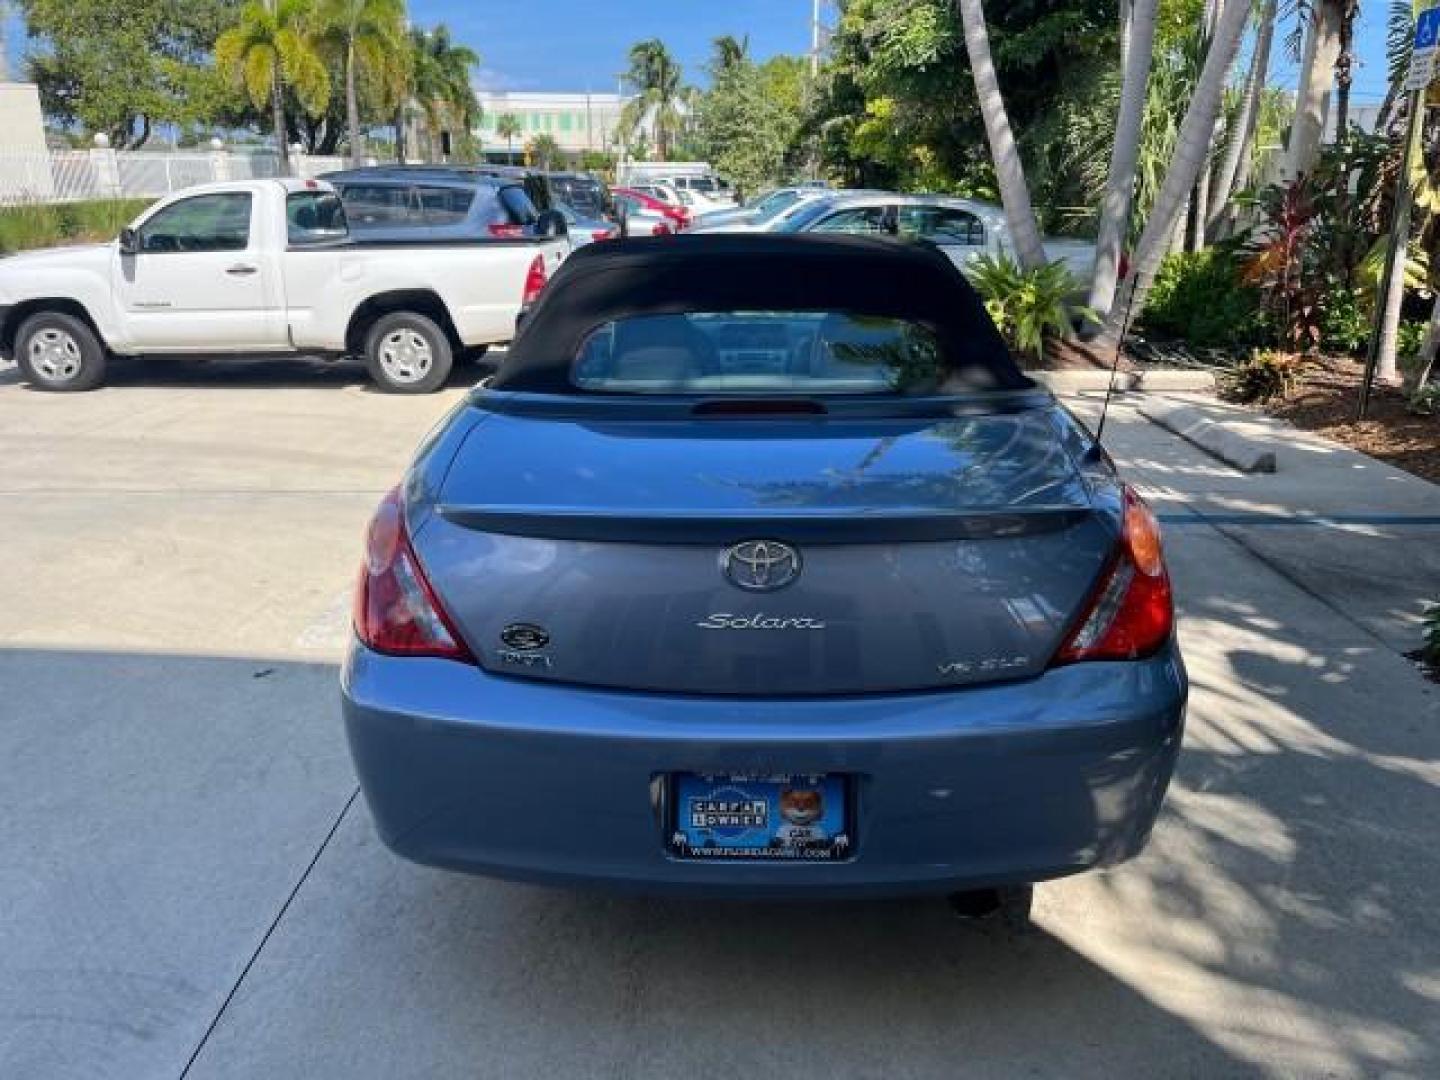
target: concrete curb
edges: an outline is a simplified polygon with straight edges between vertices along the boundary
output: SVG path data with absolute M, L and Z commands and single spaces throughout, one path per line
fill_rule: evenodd
M 1131 391 L 1214 393 L 1216 386 L 1214 375 L 1207 371 L 1168 369 L 1131 372 L 1118 372 L 1115 377 L 1115 389 L 1117 393 Z M 1055 393 L 1104 392 L 1110 383 L 1110 372 L 1096 369 L 1036 371 L 1026 373 Z
M 1201 407 L 1158 398 L 1146 398 L 1139 403 L 1138 410 L 1141 415 L 1236 469 L 1246 473 L 1275 473 L 1278 467 L 1277 456 L 1264 440 L 1241 430 L 1242 421 L 1219 419 L 1207 414 Z

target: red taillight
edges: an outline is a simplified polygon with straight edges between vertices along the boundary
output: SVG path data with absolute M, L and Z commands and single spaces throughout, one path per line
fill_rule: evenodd
M 544 257 L 537 254 L 530 265 L 525 280 L 522 298 L 522 306 L 529 306 L 537 300 L 547 282 Z
M 651 233 L 654 236 L 670 235 L 673 231 L 671 227 L 664 222 L 659 222 L 652 226 Z
M 612 229 L 604 230 L 592 230 L 592 241 L 600 241 L 612 239 L 616 236 L 616 230 Z
M 512 223 L 492 223 L 487 227 L 490 235 L 500 238 L 518 238 L 524 236 L 524 226 Z
M 1088 604 L 1084 618 L 1057 654 L 1053 663 L 1060 664 L 1091 660 L 1133 660 L 1155 653 L 1169 640 L 1174 624 L 1172 591 L 1164 562 L 1159 526 L 1153 514 L 1133 489 L 1125 486 L 1120 550 Z
M 399 490 L 393 488 L 383 499 L 368 527 L 366 550 L 355 597 L 354 627 L 361 641 L 373 651 L 395 655 L 440 657 L 470 662 L 474 661 L 435 597 L 408 538 Z

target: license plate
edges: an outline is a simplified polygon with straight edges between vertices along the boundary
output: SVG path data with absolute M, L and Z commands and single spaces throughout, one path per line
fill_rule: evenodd
M 845 776 L 832 774 L 703 774 L 681 773 L 672 776 L 672 820 L 668 846 L 676 856 L 702 860 L 834 861 L 849 856 L 853 842 L 848 787 Z

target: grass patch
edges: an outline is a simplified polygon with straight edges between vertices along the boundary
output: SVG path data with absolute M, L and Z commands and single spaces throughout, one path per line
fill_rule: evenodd
M 0 208 L 0 254 L 72 243 L 107 241 L 117 236 L 120 230 L 154 200 L 147 199 L 99 200 L 68 203 L 30 203 Z

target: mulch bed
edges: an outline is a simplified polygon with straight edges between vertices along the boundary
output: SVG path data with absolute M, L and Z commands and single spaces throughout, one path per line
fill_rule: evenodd
M 1354 418 L 1364 367 L 1363 362 L 1345 357 L 1319 357 L 1308 362 L 1299 390 L 1286 400 L 1270 403 L 1266 411 L 1305 430 L 1311 431 L 1430 481 L 1440 483 L 1440 417 L 1416 415 L 1408 410 L 1405 395 L 1398 389 L 1376 383 L 1367 420 L 1358 423 Z

